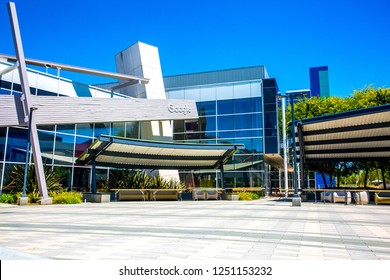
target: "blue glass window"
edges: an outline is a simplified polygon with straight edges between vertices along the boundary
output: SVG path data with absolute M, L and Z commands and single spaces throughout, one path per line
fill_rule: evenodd
M 218 130 L 233 130 L 233 119 L 234 121 L 233 115 L 230 115 L 226 116 L 218 116 L 218 121 L 217 119 L 218 125 Z
M 111 130 L 111 135 L 113 136 L 124 137 L 125 135 L 125 123 L 121 122 L 119 123 L 112 123 Z
M 127 138 L 131 138 L 138 139 L 139 137 L 139 122 L 127 122 L 126 125 L 126 136 Z
M 38 135 L 42 156 L 42 160 L 44 164 L 52 164 L 53 153 L 54 137 L 54 132 L 48 131 L 38 131 Z
M 6 161 L 21 162 L 25 162 L 26 158 L 27 135 L 27 129 L 23 129 L 10 127 L 8 137 L 7 148 Z
M 253 98 L 251 98 L 251 111 L 254 112 L 262 112 L 262 107 L 261 98 L 257 97 Z
M 216 102 L 214 101 L 209 101 L 205 102 L 198 102 L 196 103 L 199 116 L 204 115 L 208 116 L 217 114 L 216 113 Z
M 236 138 L 247 137 L 251 137 L 252 135 L 252 131 L 250 130 L 237 130 L 235 131 L 234 132 L 234 137 Z
M 218 131 L 218 138 L 221 139 L 227 139 L 234 138 L 234 131 Z
M 235 115 L 234 118 L 234 129 L 251 129 L 252 127 L 252 115 L 250 114 L 245 114 L 241 115 Z
M 76 127 L 76 134 L 79 135 L 92 137 L 93 135 L 93 125 L 91 124 L 77 124 Z
M 252 119 L 252 128 L 257 129 L 255 128 L 259 129 L 257 128 L 263 128 L 262 123 L 262 114 L 260 113 L 256 113 L 258 114 L 253 114 L 251 115 Z
M 252 137 L 262 137 L 263 135 L 263 130 L 261 129 L 253 129 L 252 131 L 251 129 L 252 135 Z
M 215 131 L 216 129 L 216 118 L 215 116 L 211 116 L 209 117 L 205 117 L 206 121 L 204 123 L 204 118 L 200 118 L 201 123 L 200 126 L 203 129 L 201 130 L 210 131 Z
M 54 163 L 57 164 L 69 164 L 74 161 L 73 160 L 74 141 L 75 137 L 73 136 L 57 133 L 56 136 L 55 142 L 55 146 Z
M 4 157 L 5 148 L 6 136 L 6 128 L 0 128 L 0 162 L 3 161 Z
M 263 138 L 252 138 L 252 148 L 253 152 L 258 153 L 262 153 L 263 151 Z
M 67 125 L 58 125 L 57 128 L 57 132 L 61 133 L 74 134 L 75 132 L 75 125 L 71 124 Z
M 99 137 L 101 135 L 110 135 L 110 123 L 96 123 L 94 129 L 94 137 Z
M 234 111 L 236 114 L 239 113 L 247 113 L 251 112 L 251 99 L 249 98 L 242 98 L 238 99 L 235 99 L 234 102 Z
M 74 154 L 75 158 L 78 158 L 83 152 L 87 150 L 87 149 L 92 143 L 92 139 L 90 138 L 80 137 L 76 137 L 76 141 L 75 150 Z
M 217 103 L 217 111 L 219 115 L 224 114 L 233 114 L 234 112 L 234 104 L 233 100 L 229 99 L 231 100 L 218 100 Z

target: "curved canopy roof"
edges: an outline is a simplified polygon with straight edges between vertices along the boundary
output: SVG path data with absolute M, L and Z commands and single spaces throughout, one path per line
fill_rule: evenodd
M 381 106 L 318 117 L 298 121 L 298 130 L 297 149 L 298 151 L 302 148 L 303 157 L 305 162 L 309 162 L 326 160 L 339 161 L 365 161 L 373 160 L 390 159 L 390 104 Z
M 142 140 L 108 136 L 102 135 L 78 158 L 77 163 L 81 164 L 92 165 L 94 160 L 97 166 L 101 166 L 123 168 L 165 169 L 215 169 L 221 167 L 219 166 L 240 149 L 244 149 L 244 145 L 240 144 L 226 144 L 222 145 L 200 144 L 187 144 L 167 142 L 148 141 Z

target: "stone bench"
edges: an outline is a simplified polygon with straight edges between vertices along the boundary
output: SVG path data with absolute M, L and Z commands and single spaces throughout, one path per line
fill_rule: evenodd
M 375 192 L 374 196 L 375 202 L 376 205 L 381 204 L 390 204 L 390 192 Z

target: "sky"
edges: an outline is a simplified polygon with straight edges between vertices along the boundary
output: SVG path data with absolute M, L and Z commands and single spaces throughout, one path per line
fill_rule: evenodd
M 390 0 L 384 0 L 295 0 L 242 0 L 238 1 L 198 0 L 160 0 L 109 0 L 69 0 L 65 1 L 43 0 L 15 0 L 24 49 L 25 57 L 115 72 L 115 55 L 138 41 L 158 47 L 163 76 L 253 66 L 264 65 L 272 78 L 276 78 L 281 92 L 310 88 L 309 67 L 329 66 L 330 94 L 345 97 L 367 86 L 390 87 Z M 6 1 L 0 0 L 0 53 L 15 55 Z M 90 84 L 110 82 L 106 79 L 70 73 L 61 73 L 66 77 Z

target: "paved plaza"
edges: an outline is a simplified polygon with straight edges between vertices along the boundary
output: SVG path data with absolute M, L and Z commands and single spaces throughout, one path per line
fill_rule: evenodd
M 306 202 L 300 207 L 292 207 L 291 202 L 262 199 L 257 201 L 193 201 L 163 202 L 115 202 L 103 204 L 86 203 L 73 205 L 20 206 L 0 204 L 0 259 L 115 260 L 161 260 L 182 259 L 205 260 L 303 260 L 390 260 L 390 206 L 329 204 Z

